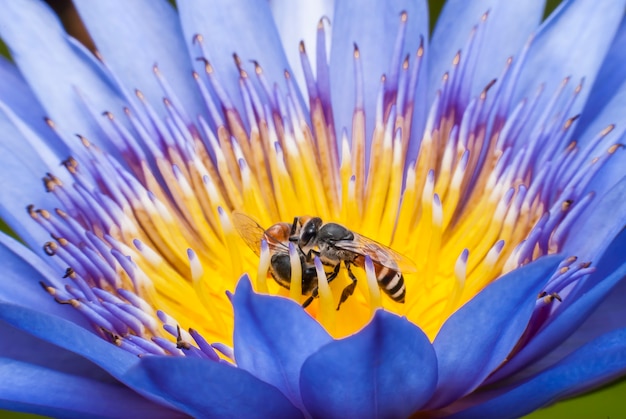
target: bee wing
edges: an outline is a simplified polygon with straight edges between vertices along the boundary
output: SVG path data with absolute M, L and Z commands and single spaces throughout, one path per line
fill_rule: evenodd
M 254 219 L 243 213 L 235 210 L 232 215 L 232 220 L 235 227 L 239 234 L 249 247 L 260 257 L 261 243 L 264 239 L 268 242 L 268 246 L 275 251 L 279 251 L 288 252 L 288 246 L 284 245 L 277 237 L 269 236 L 265 229 L 258 224 Z
M 260 257 L 261 243 L 264 237 L 265 231 L 255 220 L 243 213 L 235 211 L 232 215 L 232 220 L 235 227 L 239 234 L 248 246 Z
M 351 251 L 355 253 L 370 257 L 372 261 L 388 268 L 399 271 L 403 273 L 413 273 L 417 272 L 417 268 L 414 262 L 410 259 L 386 246 L 366 237 L 354 233 L 354 239 L 337 241 L 334 245 L 335 247 Z

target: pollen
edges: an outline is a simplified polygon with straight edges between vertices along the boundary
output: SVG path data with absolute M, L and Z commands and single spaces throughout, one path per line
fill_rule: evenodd
M 163 87 L 165 118 L 136 90 L 138 105 L 124 108 L 120 117 L 112 111 L 94 115 L 119 151 L 121 161 L 98 148 L 97 142 L 80 137 L 83 147 L 63 164 L 69 176 L 60 178 L 47 173 L 43 184 L 64 206 L 55 212 L 28 208 L 30 214 L 53 238 L 42 247 L 54 266 L 66 273 L 57 283 L 41 285 L 59 302 L 68 303 L 85 315 L 103 338 L 138 355 L 153 354 L 188 355 L 232 360 L 233 311 L 228 296 L 244 273 L 254 279 L 256 292 L 292 299 L 337 338 L 359 331 L 380 308 L 402 315 L 422 328 L 432 340 L 450 315 L 500 276 L 543 255 L 559 252 L 570 229 L 594 196 L 584 190 L 591 177 L 619 146 L 611 143 L 612 125 L 582 149 L 571 137 L 577 116 L 567 115 L 582 88 L 566 78 L 554 93 L 540 87 L 535 96 L 515 102 L 512 94 L 523 59 L 503 62 L 503 74 L 475 95 L 469 88 L 488 14 L 472 29 L 465 48 L 454 55 L 429 110 L 415 108 L 424 55 L 424 42 L 411 55 L 402 55 L 408 15 L 405 11 L 398 18 L 398 34 L 387 73 L 381 76 L 375 109 L 364 109 L 363 64 L 357 44 L 353 52 L 355 91 L 352 127 L 335 126 L 325 45 L 318 46 L 315 77 L 304 42 L 299 47 L 309 103 L 304 107 L 292 76 L 285 70 L 283 86 L 269 84 L 260 62 L 247 63 L 234 54 L 233 70 L 239 74 L 243 108 L 235 108 L 209 59 L 201 34 L 192 39 L 204 71 L 192 74 L 209 114 L 191 119 L 168 86 L 167 75 L 154 65 L 152 73 Z M 536 319 L 541 319 L 566 297 L 566 288 L 594 268 L 567 258 L 537 300 Z M 319 217 L 324 225 L 335 224 L 348 232 L 344 237 L 305 242 L 303 223 L 309 217 Z M 412 125 L 417 112 L 421 112 L 426 127 L 418 134 Z M 317 39 L 324 43 L 326 27 L 320 20 Z M 374 127 L 366 127 L 366 112 L 373 112 Z M 543 113 L 534 111 L 539 103 L 550 102 Z M 283 226 L 285 234 L 279 235 L 272 226 Z M 251 221 L 242 227 L 241 217 Z

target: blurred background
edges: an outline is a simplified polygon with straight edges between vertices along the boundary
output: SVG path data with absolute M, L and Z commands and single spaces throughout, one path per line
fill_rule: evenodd
M 529 419 L 570 418 L 608 419 L 619 418 L 626 418 L 626 404 L 624 400 L 626 393 L 626 379 L 600 389 L 590 394 L 574 398 L 540 410 L 525 417 Z M 70 0 L 45 0 L 58 15 L 67 32 L 80 41 L 92 51 L 95 46 Z M 428 0 L 430 11 L 431 31 L 434 26 L 437 18 L 446 0 Z M 0 410 L 0 418 L 26 419 L 43 418 L 41 416 L 4 411 Z M 545 16 L 557 7 L 561 0 L 547 0 Z M 8 51 L 0 39 L 0 54 L 9 56 Z M 7 231 L 6 226 L 0 219 L 0 229 Z M 169 0 L 174 6 L 176 1 Z

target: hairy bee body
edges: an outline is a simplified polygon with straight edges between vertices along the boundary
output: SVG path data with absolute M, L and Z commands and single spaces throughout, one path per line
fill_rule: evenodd
M 358 234 L 339 224 L 333 223 L 325 223 L 318 217 L 295 217 L 293 223 L 277 223 L 265 229 L 249 217 L 241 213 L 234 213 L 234 223 L 239 233 L 253 251 L 260 255 L 261 241 L 266 240 L 271 253 L 270 266 L 270 274 L 279 285 L 289 289 L 292 281 L 289 242 L 296 244 L 302 270 L 302 294 L 310 296 L 302 306 L 306 307 L 317 295 L 317 274 L 313 258 L 318 257 L 324 266 L 328 267 L 326 273 L 329 283 L 336 277 L 342 265 L 346 268 L 351 281 L 343 290 L 337 309 L 354 292 L 357 280 L 350 267 L 355 266 L 365 269 L 367 256 L 371 259 L 378 285 L 394 302 L 405 303 L 406 289 L 402 272 L 414 271 L 414 266 L 411 261 L 386 246 Z
M 268 245 L 271 257 L 269 270 L 270 274 L 277 284 L 287 289 L 291 289 L 292 275 L 291 259 L 289 253 L 289 241 L 298 230 L 298 225 L 283 222 L 275 224 L 266 229 L 260 226 L 256 221 L 244 214 L 235 212 L 233 216 L 234 224 L 240 235 L 253 251 L 260 256 L 261 243 L 263 239 Z M 307 307 L 317 295 L 317 288 L 318 282 L 317 273 L 313 259 L 309 260 L 299 247 L 297 247 L 298 256 L 300 260 L 301 270 L 301 285 L 302 295 L 309 296 L 302 306 Z M 328 282 L 333 280 L 337 275 L 338 268 L 332 272 L 326 272 Z
M 404 257 L 386 246 L 358 234 L 341 225 L 334 223 L 323 223 L 319 217 L 313 217 L 303 221 L 298 240 L 299 246 L 305 254 L 317 253 L 324 264 L 334 266 L 344 263 L 354 284 L 356 280 L 350 269 L 351 264 L 360 268 L 365 268 L 365 259 L 368 255 L 372 261 L 376 278 L 380 288 L 393 300 L 400 303 L 405 303 L 406 289 L 402 270 L 414 271 L 413 264 Z M 353 288 L 352 284 L 347 287 L 346 292 L 351 294 Z

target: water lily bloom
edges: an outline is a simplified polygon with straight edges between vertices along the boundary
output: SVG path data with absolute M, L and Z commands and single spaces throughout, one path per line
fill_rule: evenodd
M 622 143 L 626 127 L 625 1 L 567 0 L 543 22 L 543 1 L 448 1 L 430 37 L 426 1 L 323 2 L 242 0 L 178 1 L 176 11 L 167 1 L 73 1 L 97 48 L 95 55 L 66 34 L 46 3 L 2 1 L 0 33 L 14 61 L 0 60 L 0 216 L 23 241 L 1 235 L 0 326 L 0 408 L 63 417 L 450 417 L 463 418 L 516 417 L 621 377 L 626 371 L 626 323 L 622 279 L 626 274 L 626 155 Z M 346 227 L 343 237 L 313 231 L 313 246 L 305 242 L 305 215 Z M 279 237 L 269 227 L 288 232 Z

